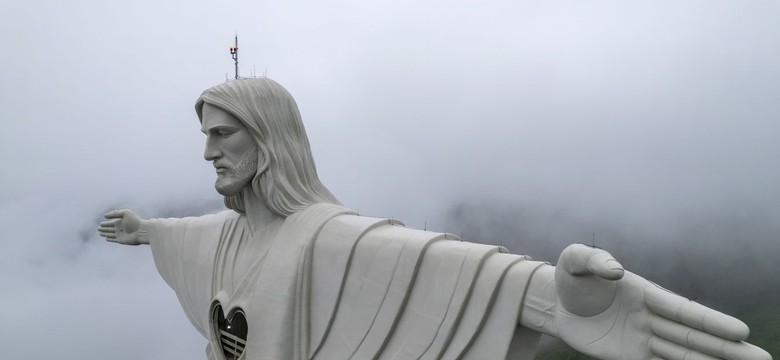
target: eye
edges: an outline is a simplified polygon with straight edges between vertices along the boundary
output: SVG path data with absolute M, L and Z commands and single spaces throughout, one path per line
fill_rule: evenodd
M 217 135 L 223 138 L 226 138 L 230 136 L 233 133 L 228 131 L 222 130 L 218 131 L 217 130 Z

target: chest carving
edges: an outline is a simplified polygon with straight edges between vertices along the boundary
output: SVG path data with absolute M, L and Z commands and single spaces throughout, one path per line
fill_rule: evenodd
M 246 317 L 242 309 L 238 308 L 231 309 L 226 316 L 220 303 L 216 302 L 212 305 L 211 320 L 212 341 L 217 344 L 224 360 L 234 360 L 245 359 L 242 356 L 246 343 L 248 328 Z

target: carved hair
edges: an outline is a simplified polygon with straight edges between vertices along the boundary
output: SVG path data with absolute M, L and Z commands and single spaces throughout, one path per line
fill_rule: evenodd
M 251 183 L 251 190 L 261 197 L 271 211 L 285 217 L 304 209 L 316 203 L 327 203 L 340 204 L 318 178 L 310 147 L 297 105 L 288 91 L 275 81 L 265 78 L 232 80 L 215 86 L 204 91 L 198 99 L 195 106 L 199 118 L 202 123 L 202 109 L 204 102 L 217 107 L 232 115 L 244 124 L 257 143 L 259 152 L 258 161 L 258 171 Z M 242 193 L 248 189 L 244 189 L 236 195 L 225 197 L 225 206 L 245 215 Z

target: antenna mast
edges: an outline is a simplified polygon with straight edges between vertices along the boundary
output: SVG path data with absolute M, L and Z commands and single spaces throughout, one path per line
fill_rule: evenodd
M 231 56 L 234 61 L 235 65 L 235 79 L 239 79 L 238 58 L 238 46 L 237 33 L 235 36 L 235 40 L 234 45 L 230 47 L 230 52 Z

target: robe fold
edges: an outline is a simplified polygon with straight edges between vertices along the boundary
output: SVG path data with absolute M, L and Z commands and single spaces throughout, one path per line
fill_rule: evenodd
M 189 320 L 208 341 L 207 358 L 217 360 L 225 359 L 211 314 L 216 304 L 227 314 L 240 308 L 248 322 L 247 344 L 240 359 L 533 359 L 539 333 L 517 326 L 526 290 L 534 271 L 543 264 L 523 256 L 501 253 L 498 247 L 460 241 L 452 235 L 409 229 L 392 220 L 358 216 L 340 205 L 318 204 L 288 217 L 266 250 L 253 252 L 248 244 L 255 239 L 244 217 L 231 211 L 194 218 L 153 220 L 148 235 L 158 271 L 175 292 Z M 245 271 L 236 272 L 236 263 L 245 259 Z

